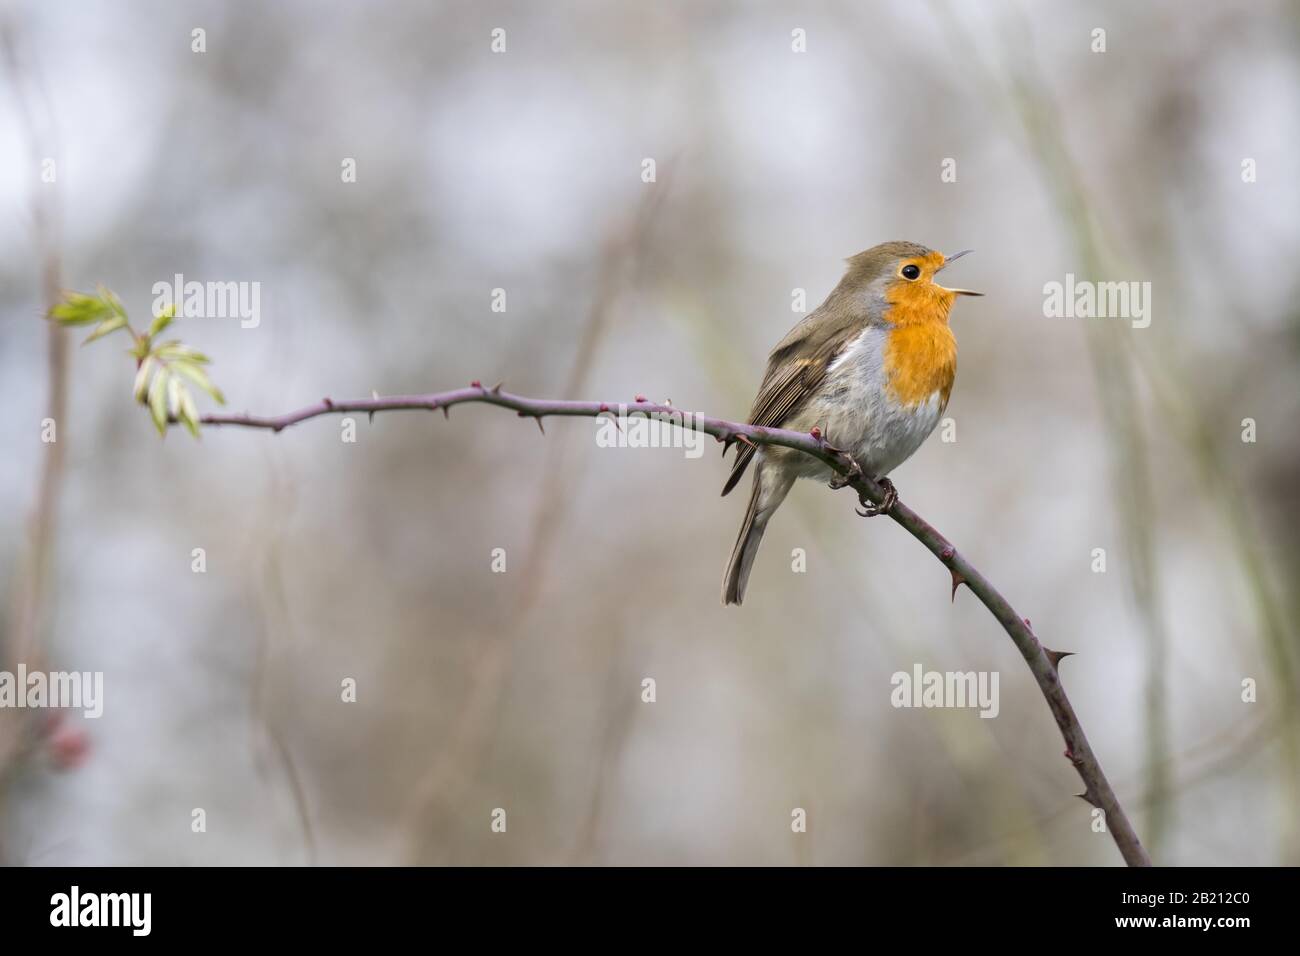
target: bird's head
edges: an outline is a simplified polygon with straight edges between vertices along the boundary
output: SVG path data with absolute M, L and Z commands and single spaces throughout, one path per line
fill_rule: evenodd
M 849 269 L 840 286 L 865 305 L 872 316 L 897 326 L 936 321 L 945 322 L 957 295 L 978 296 L 983 294 L 966 289 L 945 287 L 934 281 L 937 274 L 954 261 L 970 251 L 959 252 L 949 256 L 912 242 L 896 241 L 881 244 L 849 258 Z

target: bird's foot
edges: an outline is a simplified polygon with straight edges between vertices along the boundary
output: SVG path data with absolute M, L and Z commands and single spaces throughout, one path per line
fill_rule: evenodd
M 844 474 L 837 473 L 833 474 L 829 482 L 829 487 L 833 490 L 839 490 L 851 484 L 854 480 L 863 476 L 864 472 L 854 458 L 838 449 L 832 449 L 846 456 L 851 464 L 849 471 Z
M 863 507 L 855 510 L 859 516 L 868 518 L 889 513 L 898 501 L 898 491 L 888 478 L 881 477 L 876 480 L 884 492 L 882 501 L 877 505 L 865 497 L 860 495 L 860 503 Z

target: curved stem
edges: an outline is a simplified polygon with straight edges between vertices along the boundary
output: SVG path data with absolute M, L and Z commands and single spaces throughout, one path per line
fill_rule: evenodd
M 539 421 L 548 416 L 595 417 L 610 415 L 640 415 L 699 430 L 721 441 L 741 440 L 794 448 L 819 459 L 846 478 L 859 495 L 879 504 L 885 495 L 880 485 L 860 472 L 850 456 L 826 443 L 820 435 L 744 424 L 710 417 L 639 399 L 626 403 L 531 399 L 474 383 L 470 387 L 444 392 L 341 401 L 326 398 L 315 404 L 278 416 L 212 414 L 201 417 L 202 424 L 279 430 L 312 418 L 333 413 L 368 413 L 402 410 L 447 410 L 458 404 L 484 403 L 506 408 Z M 1131 866 L 1150 866 L 1150 859 L 1110 785 L 1090 745 L 1059 678 L 1058 665 L 1064 654 L 1042 646 L 1028 623 L 997 590 L 942 534 L 900 501 L 888 512 L 891 517 L 936 556 L 951 572 L 954 589 L 964 583 L 998 621 L 1022 654 L 1066 742 L 1066 754 L 1084 783 L 1083 799 L 1104 811 L 1106 824 L 1125 862 Z

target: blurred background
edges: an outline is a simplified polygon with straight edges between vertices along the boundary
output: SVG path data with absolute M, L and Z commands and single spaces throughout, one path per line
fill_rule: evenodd
M 327 417 L 276 434 L 228 428 L 158 436 L 133 397 L 122 337 L 89 345 L 41 320 L 57 289 L 110 286 L 145 325 L 158 280 L 260 282 L 262 320 L 178 319 L 176 334 L 209 354 L 232 411 L 281 412 L 320 400 L 498 382 L 521 394 L 620 401 L 638 394 L 721 417 L 744 418 L 771 345 L 839 280 L 845 257 L 890 238 L 974 251 L 950 280 L 987 293 L 953 310 L 960 357 L 949 443 L 936 435 L 893 476 L 905 501 L 947 535 L 1067 659 L 1061 676 L 1104 768 L 1158 863 L 1300 863 L 1300 753 L 1296 611 L 1298 486 L 1300 17 L 1294 4 L 762 3 L 158 3 L 10 3 L 0 18 L 0 578 L 0 666 L 104 672 L 103 718 L 0 710 L 0 861 L 15 864 L 1117 864 L 1111 836 L 1096 831 L 1050 714 L 1018 652 L 984 608 L 896 524 L 855 518 L 850 494 L 802 482 L 769 530 L 743 608 L 722 608 L 717 595 L 746 496 L 717 497 L 728 470 L 715 450 L 598 448 L 593 421 L 552 419 L 546 430 L 486 406 L 357 418 L 354 443 Z M 890 675 L 914 668 L 1000 673 L 1000 713 L 893 708 Z M 1152 283 L 1152 322 L 1044 317 L 1044 284 L 1078 278 Z M 792 809 L 807 810 L 807 833 L 791 832 Z

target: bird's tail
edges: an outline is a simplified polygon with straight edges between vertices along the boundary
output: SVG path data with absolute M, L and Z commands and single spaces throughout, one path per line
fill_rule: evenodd
M 783 475 L 773 474 L 766 484 L 764 480 L 773 469 L 764 468 L 761 463 L 755 472 L 750 500 L 724 576 L 722 599 L 724 605 L 741 604 L 754 560 L 770 517 L 784 498 L 792 482 Z

